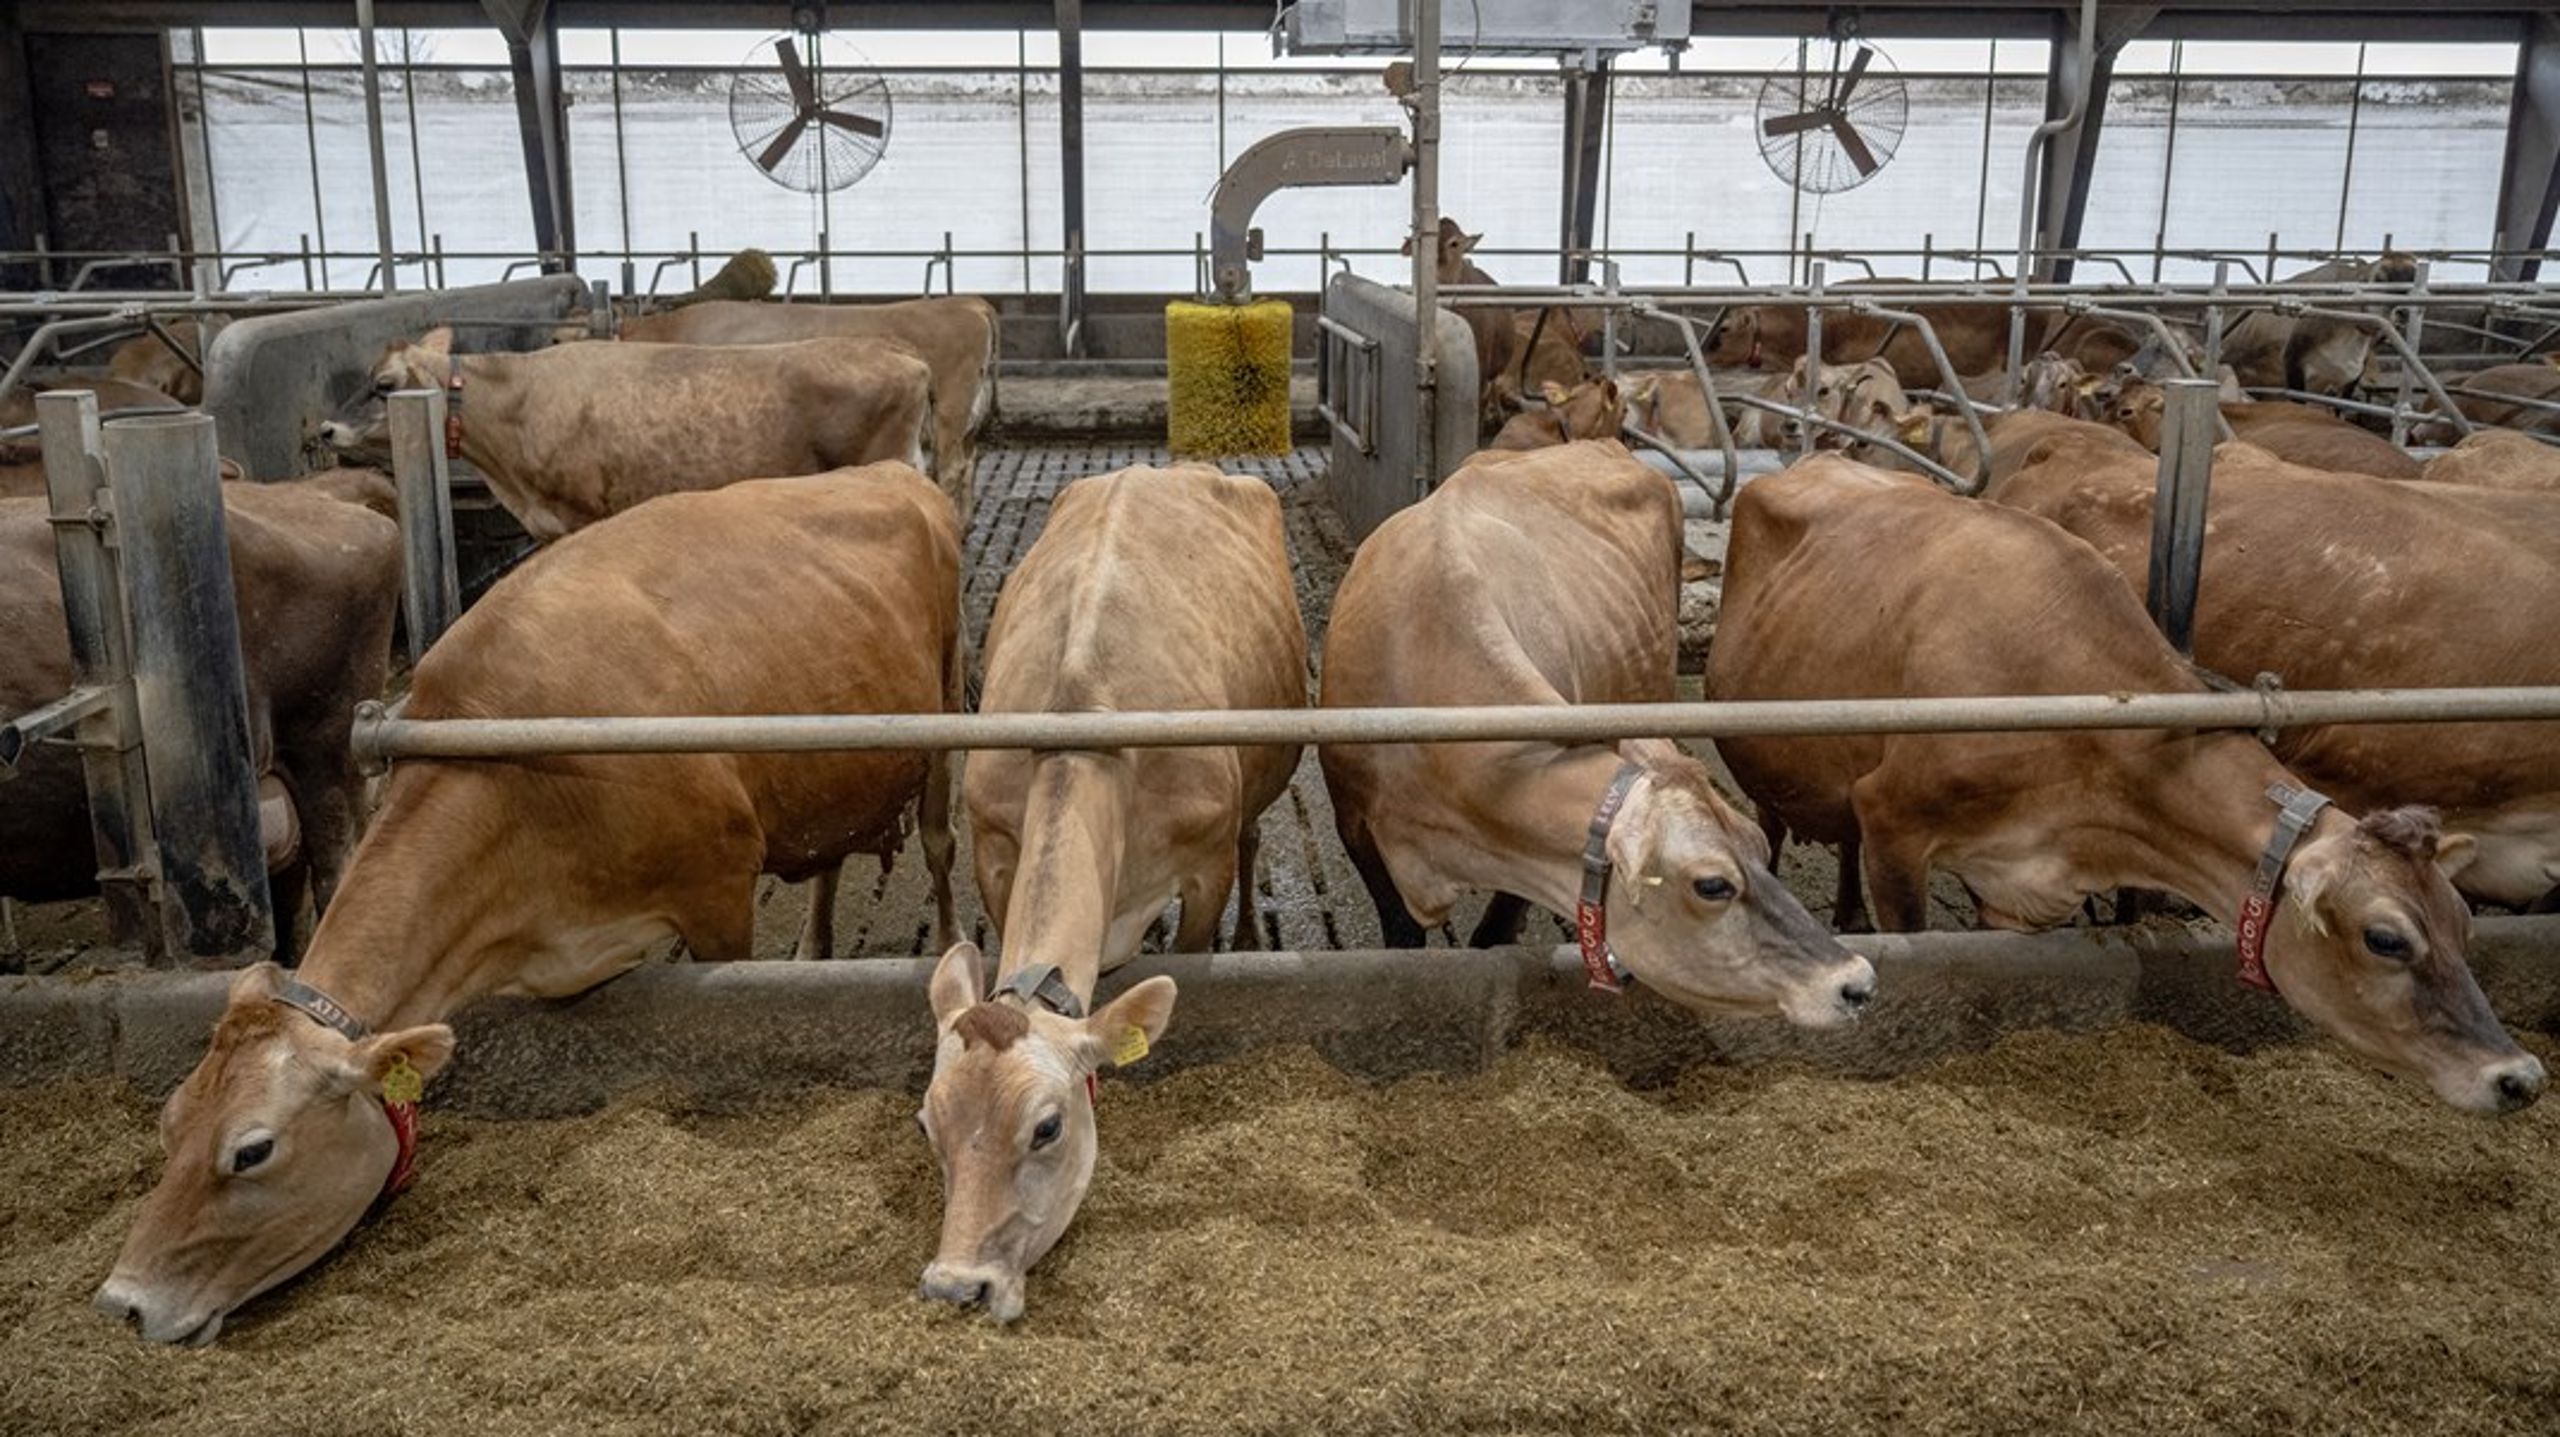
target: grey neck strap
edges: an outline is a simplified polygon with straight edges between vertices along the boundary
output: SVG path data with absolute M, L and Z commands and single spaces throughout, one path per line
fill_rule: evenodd
M 1026 1002 L 1035 1003 L 1063 1017 L 1081 1020 L 1086 1014 L 1085 1005 L 1067 984 L 1057 966 L 1045 964 L 1019 969 L 998 984 L 992 996 L 1012 995 Z
M 300 1012 L 314 1021 L 339 1033 L 351 1042 L 360 1042 L 370 1035 L 369 1028 L 328 995 L 296 979 L 284 979 L 274 996 L 274 1001 Z

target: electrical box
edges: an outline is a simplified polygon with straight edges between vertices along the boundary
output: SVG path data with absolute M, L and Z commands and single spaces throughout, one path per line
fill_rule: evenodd
M 1469 53 L 1540 54 L 1631 51 L 1657 45 L 1684 48 L 1690 33 L 1690 0 L 1441 0 L 1442 50 L 1453 58 Z M 1407 55 L 1413 50 L 1412 0 L 1297 0 L 1284 12 L 1281 33 L 1284 52 L 1293 55 Z

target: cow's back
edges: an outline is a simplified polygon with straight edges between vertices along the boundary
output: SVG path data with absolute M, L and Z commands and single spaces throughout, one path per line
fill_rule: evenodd
M 1067 711 L 1113 708 L 1239 708 L 1292 706 L 1304 698 L 1305 650 L 1279 501 L 1266 483 L 1197 465 L 1134 469 L 1072 482 L 1057 496 L 1039 540 L 1006 581 L 986 644 L 984 708 L 989 711 Z
M 1638 462 L 1615 440 L 1586 440 L 1537 450 L 1478 454 L 1425 500 L 1396 514 L 1363 542 L 1337 594 L 1326 644 L 1323 702 L 1329 705 L 1650 701 L 1671 698 L 1677 654 L 1677 592 L 1682 528 L 1679 498 L 1670 480 Z
M 888 463 L 807 476 L 742 482 L 711 491 L 670 495 L 563 538 L 508 574 L 438 642 L 418 667 L 407 713 L 422 717 L 938 712 L 945 707 L 959 655 L 957 526 L 949 502 L 912 467 Z M 837 840 L 887 843 L 926 770 L 922 754 L 771 754 L 567 758 L 539 767 L 563 783 L 579 780 L 577 804 L 650 808 L 681 792 L 705 800 L 697 821 L 710 822 L 715 806 L 743 796 L 762 826 L 773 871 L 802 878 L 843 856 Z M 679 813 L 659 816 L 679 831 L 687 820 Z M 528 795 L 543 787 L 527 769 Z
M 1737 498 L 1716 638 L 1708 656 L 1707 693 L 1716 700 L 1741 701 L 2189 690 L 2195 687 L 2104 559 L 2050 522 L 1841 459 L 1820 456 L 1748 485 Z M 1850 787 L 1895 749 L 1979 750 L 1978 739 L 1864 736 L 1719 739 L 1718 751 L 1756 802 L 1774 808 L 1803 836 L 1828 842 L 1855 836 Z M 2066 735 L 2042 747 L 2056 750 L 2082 741 Z
M 2553 617 L 2546 597 L 2560 593 L 2560 499 L 2314 471 L 2233 445 L 2218 452 L 2196 618 L 2196 657 L 2204 666 L 2240 680 L 2270 671 L 2296 689 L 2539 685 L 2560 682 L 2560 656 L 2548 641 Z M 2560 749 L 2539 724 L 2355 725 L 2286 730 L 2275 747 L 2278 756 L 2353 809 L 2422 801 L 2460 810 L 2560 788 Z M 2092 543 L 2115 566 L 2127 594 L 2138 593 L 2148 575 L 2152 479 L 2135 465 L 2076 471 L 2053 465 L 2027 472 L 2002 491 L 2001 501 L 2045 516 Z
M 2429 482 L 2497 490 L 2513 490 L 2560 494 L 2560 449 L 2522 433 L 2503 429 L 2482 429 L 2426 463 L 2420 478 Z
M 708 489 L 747 479 L 819 473 L 894 459 L 922 465 L 929 442 L 931 373 L 923 360 L 895 345 L 840 337 L 735 347 L 635 343 L 563 345 L 529 354 L 479 357 L 498 393 L 484 396 L 467 383 L 461 412 L 465 451 L 480 460 L 496 494 L 537 537 L 547 539 L 666 494 Z

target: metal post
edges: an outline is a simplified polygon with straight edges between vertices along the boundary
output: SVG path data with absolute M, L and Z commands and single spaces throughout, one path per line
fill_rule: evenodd
M 2207 306 L 2204 315 L 2205 331 L 2203 377 L 2218 380 L 2225 334 L 2226 320 L 2224 307 L 2218 302 Z M 2229 260 L 2217 259 L 2214 263 L 2213 293 L 2218 299 L 2228 292 Z
M 2414 377 L 2408 364 L 2402 363 L 2393 410 L 2390 438 L 2396 447 L 2407 443 Z M 2403 326 L 2411 353 L 2422 354 L 2426 307 L 2422 302 L 2406 306 Z M 2422 298 L 2428 290 L 2431 261 L 2421 259 L 2416 262 L 2411 294 Z M 2385 253 L 2390 250 L 2390 238 L 2385 237 Z
M 104 428 L 103 442 L 132 643 L 137 711 L 146 752 L 153 827 L 157 841 L 162 919 L 173 955 L 231 960 L 273 949 L 274 923 L 263 861 L 257 791 L 214 421 L 210 415 L 192 413 L 126 418 Z
M 2146 605 L 2153 620 L 2180 653 L 2191 657 L 2202 560 L 2215 420 L 2218 416 L 2218 386 L 2206 380 L 2167 380 L 2149 566 Z
M 149 789 L 134 694 L 132 657 L 115 552 L 105 539 L 105 473 L 96 396 L 88 391 L 54 392 L 35 398 L 75 685 L 105 691 L 109 706 L 78 724 L 99 882 L 111 937 L 119 946 L 139 948 L 152 963 L 165 962 L 166 950 L 155 914 Z
M 1438 269 L 1439 261 L 1438 149 L 1440 118 L 1440 66 L 1441 10 L 1439 0 L 1417 0 L 1415 7 L 1415 55 L 1410 102 L 1413 131 L 1413 250 L 1417 332 L 1415 371 L 1416 399 L 1414 494 L 1427 494 L 1440 478 L 1437 432 Z
M 1806 357 L 1806 391 L 1796 397 L 1797 408 L 1812 410 L 1820 389 L 1820 377 L 1823 364 L 1823 310 L 1819 304 L 1810 304 L 1805 311 Z M 1814 260 L 1807 264 L 1808 285 L 1816 296 L 1821 296 L 1826 286 L 1826 262 Z M 1803 423 L 1799 435 L 1799 458 L 1812 455 L 1818 425 Z
M 459 615 L 460 608 L 447 457 L 443 440 L 448 400 L 441 389 L 397 391 L 388 400 L 394 476 L 403 542 L 403 610 L 408 655 L 413 667 Z
M 589 331 L 592 338 L 611 338 L 614 330 L 611 288 L 610 282 L 604 279 L 594 279 L 589 283 Z M 624 265 L 626 288 L 631 280 L 630 264 L 627 260 Z
M 398 291 L 395 262 L 383 120 L 373 0 L 356 0 L 356 6 L 375 220 L 383 293 L 388 294 Z
M 1084 347 L 1084 279 L 1080 257 L 1086 246 L 1082 69 L 1082 0 L 1053 0 L 1059 51 L 1059 68 L 1062 247 L 1067 257 L 1062 269 L 1061 323 L 1067 358 L 1078 358 Z

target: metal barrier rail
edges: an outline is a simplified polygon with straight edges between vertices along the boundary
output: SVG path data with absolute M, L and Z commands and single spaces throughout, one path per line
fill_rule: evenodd
M 492 759 L 564 754 L 1096 749 L 1249 745 L 1525 741 L 1585 743 L 1644 737 L 1690 738 L 2151 728 L 2267 730 L 2325 724 L 2560 720 L 2560 687 L 2290 691 L 2274 688 L 2191 694 L 2099 694 L 1637 704 L 968 714 L 896 714 L 419 719 L 391 716 L 379 703 L 360 706 L 351 736 L 357 758 L 372 766 L 403 758 Z

